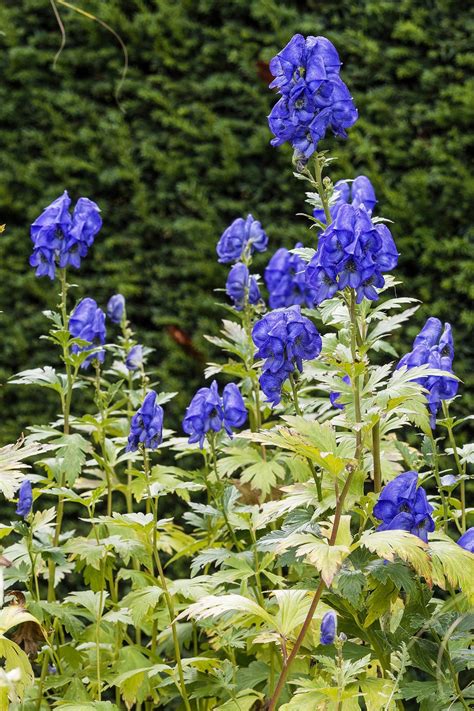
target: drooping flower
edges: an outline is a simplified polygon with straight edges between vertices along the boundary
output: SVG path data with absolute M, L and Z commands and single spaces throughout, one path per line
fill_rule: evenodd
M 326 299 L 331 297 L 338 291 L 348 287 L 356 289 L 358 304 L 364 297 L 370 300 L 378 300 L 377 288 L 382 288 L 385 282 L 382 273 L 393 269 L 398 261 L 398 253 L 391 234 L 386 225 L 373 223 L 368 212 L 363 205 L 357 208 L 348 204 L 343 204 L 338 211 L 335 219 L 320 236 L 317 251 L 306 269 L 306 280 L 315 293 L 315 303 L 319 304 Z
M 18 506 L 17 504 L 16 514 L 25 518 L 26 518 L 32 509 L 33 499 L 31 482 L 27 479 L 24 479 L 19 489 L 18 496 Z
M 471 527 L 459 538 L 457 542 L 461 547 L 470 552 L 474 554 L 474 527 Z
M 223 427 L 229 436 L 233 436 L 232 429 L 242 426 L 246 420 L 247 413 L 242 396 L 237 386 L 232 383 L 225 386 L 222 397 L 219 395 L 217 382 L 214 380 L 209 387 L 200 388 L 193 397 L 186 411 L 183 421 L 183 431 L 189 435 L 189 443 L 198 443 L 202 449 L 207 432 L 219 432 Z
M 31 225 L 31 238 L 34 245 L 33 252 L 30 258 L 30 265 L 36 268 L 36 276 L 47 276 L 53 280 L 57 267 L 64 268 L 68 266 L 79 268 L 81 261 L 86 255 L 102 225 L 99 208 L 96 203 L 86 198 L 80 198 L 75 206 L 72 218 L 69 210 L 71 201 L 66 190 L 62 196 L 53 201 Z
M 335 183 L 334 188 L 338 195 L 337 200 L 330 207 L 330 212 L 333 222 L 343 204 L 351 204 L 356 208 L 364 206 L 369 215 L 371 215 L 377 202 L 374 189 L 369 179 L 365 175 L 360 175 L 352 181 L 340 180 Z M 313 210 L 313 216 L 322 222 L 326 224 L 326 218 L 324 210 L 317 208 Z
M 377 530 L 381 531 L 388 530 L 405 530 L 427 542 L 428 538 L 428 533 L 434 531 L 435 525 L 431 515 L 433 508 L 428 502 L 426 494 L 423 488 L 418 486 L 418 474 L 414 471 L 408 471 L 399 475 L 384 487 L 373 510 L 374 516 L 383 522 Z
M 246 219 L 240 218 L 235 219 L 229 227 L 228 226 L 219 239 L 216 250 L 219 258 L 219 262 L 224 263 L 236 262 L 242 259 L 245 253 L 252 253 L 253 251 L 262 252 L 266 250 L 268 243 L 268 238 L 259 221 L 255 220 L 250 213 Z
M 130 371 L 134 371 L 140 368 L 143 362 L 143 347 L 138 344 L 131 348 L 127 355 L 125 363 L 128 370 Z
M 333 610 L 329 610 L 323 617 L 321 622 L 320 631 L 320 643 L 324 645 L 328 645 L 333 643 L 335 639 L 336 635 L 337 625 L 337 618 L 336 614 Z
M 297 34 L 290 41 L 270 62 L 270 70 L 275 78 L 269 88 L 277 88 L 281 96 L 268 117 L 270 127 L 275 137 L 271 142 L 275 147 L 289 140 L 301 159 L 308 159 L 316 149 L 319 142 L 330 128 L 336 136 L 347 137 L 346 130 L 357 121 L 358 114 L 347 87 L 339 75 L 341 64 L 337 51 L 332 43 L 324 37 L 307 37 Z
M 285 309 L 277 309 L 268 313 L 254 325 L 252 332 L 252 338 L 258 350 L 254 357 L 264 359 L 263 370 L 260 380 L 261 387 L 270 402 L 275 405 L 280 402 L 282 385 L 296 367 L 301 373 L 303 369 L 303 360 L 310 360 L 318 356 L 321 350 L 322 342 L 319 333 L 311 320 L 301 314 L 300 307 L 296 305 Z
M 240 311 L 244 306 L 246 297 L 249 304 L 255 305 L 261 299 L 259 288 L 255 277 L 250 275 L 247 266 L 241 262 L 239 262 L 231 267 L 226 284 L 226 293 L 232 300 L 236 309 Z
M 151 390 L 146 396 L 142 405 L 132 419 L 131 424 L 126 451 L 136 451 L 141 444 L 148 449 L 156 449 L 162 441 L 163 429 L 163 421 L 164 415 L 162 407 L 156 403 L 157 393 Z
M 428 406 L 430 413 L 430 423 L 433 430 L 436 425 L 436 416 L 442 401 L 452 399 L 458 391 L 458 381 L 448 375 L 453 373 L 452 365 L 454 356 L 454 346 L 450 323 L 444 323 L 444 329 L 440 320 L 434 317 L 429 317 L 424 326 L 413 342 L 413 349 L 402 357 L 395 368 L 407 367 L 408 369 L 425 365 L 448 372 L 446 376 L 428 376 L 415 379 L 428 391 Z
M 79 302 L 71 315 L 69 322 L 69 330 L 72 336 L 86 341 L 92 345 L 88 346 L 80 346 L 74 343 L 71 347 L 72 353 L 78 353 L 84 351 L 88 351 L 104 344 L 106 339 L 105 314 L 97 305 L 94 299 L 87 297 Z M 105 349 L 100 349 L 89 356 L 81 365 L 82 368 L 87 368 L 94 359 L 103 362 L 105 358 Z
M 107 316 L 113 323 L 120 324 L 122 320 L 125 310 L 125 297 L 119 293 L 112 296 L 109 300 L 107 306 Z
M 272 309 L 297 305 L 304 305 L 311 307 L 314 302 L 314 293 L 305 280 L 306 263 L 297 255 L 284 248 L 279 248 L 270 260 L 265 270 L 264 276 L 266 285 L 269 292 L 269 304 Z M 301 247 L 302 243 L 296 243 L 295 248 Z

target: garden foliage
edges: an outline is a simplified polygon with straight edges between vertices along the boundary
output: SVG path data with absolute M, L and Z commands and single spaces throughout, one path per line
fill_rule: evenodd
M 2 238 L 0 294 L 2 333 L 1 376 L 4 383 L 15 369 L 42 365 L 49 357 L 45 341 L 37 341 L 42 331 L 41 310 L 54 299 L 52 288 L 25 269 L 30 247 L 26 228 L 44 207 L 67 188 L 72 196 L 89 195 L 101 206 L 105 224 L 92 258 L 82 265 L 79 296 L 90 295 L 103 304 L 115 290 L 124 291 L 130 315 L 156 353 L 153 359 L 169 389 L 181 391 L 170 410 L 173 426 L 200 381 L 201 365 L 216 352 L 201 336 L 211 332 L 219 311 L 213 289 L 222 287 L 224 270 L 213 259 L 216 238 L 235 217 L 251 213 L 265 225 L 273 250 L 303 241 L 304 221 L 293 216 L 304 209 L 303 195 L 287 170 L 291 148 L 269 151 L 270 132 L 263 119 L 273 106 L 267 63 L 295 32 L 326 36 L 342 51 L 343 75 L 361 115 L 347 143 L 337 140 L 339 161 L 330 170 L 333 181 L 362 173 L 369 175 L 384 211 L 394 222 L 392 229 L 401 256 L 397 273 L 406 279 L 397 294 L 421 299 L 426 304 L 398 337 L 406 348 L 429 314 L 447 320 L 457 313 L 457 371 L 462 380 L 472 385 L 472 247 L 474 243 L 470 210 L 474 195 L 474 185 L 468 161 L 472 151 L 473 64 L 472 37 L 474 26 L 472 3 L 453 0 L 342 0 L 278 2 L 271 0 L 159 0 L 113 0 L 72 3 L 99 17 L 118 33 L 128 49 L 129 67 L 117 104 L 114 96 L 125 61 L 116 38 L 101 25 L 57 3 L 66 32 L 66 45 L 53 68 L 53 61 L 62 38 L 50 3 L 43 0 L 6 1 L 0 5 L 0 113 L 2 132 L 0 171 L 0 223 L 9 225 Z M 3 442 L 12 441 L 33 419 L 40 423 L 46 406 L 53 417 L 54 403 L 33 393 L 25 401 L 11 388 L 2 388 Z M 336 145 L 325 138 L 323 149 Z M 262 257 L 257 263 L 262 272 L 266 262 Z
M 172 431 L 166 419 L 175 395 L 148 370 L 149 351 L 135 334 L 123 294 L 114 294 L 105 304 L 92 289 L 83 299 L 74 283 L 100 243 L 107 208 L 85 196 L 62 193 L 31 220 L 31 263 L 39 280 L 51 280 L 59 291 L 59 305 L 42 313 L 49 326 L 46 342 L 60 365 L 27 368 L 11 378 L 11 386 L 53 395 L 58 415 L 49 423 L 30 425 L 25 438 L 0 450 L 0 489 L 7 500 L 17 500 L 11 521 L 2 522 L 0 641 L 0 709 L 182 709 L 199 711 L 316 710 L 468 709 L 474 695 L 471 682 L 474 585 L 474 531 L 466 488 L 473 459 L 472 445 L 458 443 L 468 419 L 451 414 L 458 396 L 457 343 L 450 325 L 431 315 L 404 353 L 396 353 L 393 336 L 408 325 L 420 305 L 415 298 L 398 295 L 398 247 L 381 198 L 368 176 L 347 176 L 335 185 L 330 176 L 337 157 L 319 145 L 324 135 L 329 145 L 356 123 L 359 117 L 335 46 L 325 37 L 295 35 L 270 63 L 279 108 L 268 119 L 279 144 L 290 141 L 295 151 L 287 168 L 301 191 L 307 229 L 303 243 L 270 259 L 264 281 L 280 306 L 271 309 L 254 259 L 273 249 L 265 224 L 249 216 L 236 217 L 215 241 L 216 255 L 228 271 L 224 321 L 207 337 L 220 356 L 206 366 L 202 384 L 183 411 L 179 431 Z

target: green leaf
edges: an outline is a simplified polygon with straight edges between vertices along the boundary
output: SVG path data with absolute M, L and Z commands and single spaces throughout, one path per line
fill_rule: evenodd
M 291 548 L 295 548 L 295 554 L 299 557 L 304 557 L 306 561 L 316 567 L 327 586 L 330 586 L 334 577 L 342 565 L 343 561 L 350 554 L 350 548 L 345 545 L 336 545 L 330 546 L 327 542 L 317 538 L 311 534 L 301 533 L 293 533 L 276 546 L 276 552 L 281 553 Z
M 447 537 L 437 532 L 438 540 L 434 539 L 429 541 L 429 551 L 431 556 L 433 571 L 433 582 L 445 590 L 449 584 L 455 588 L 461 588 L 464 593 L 471 602 L 474 602 L 474 554 L 466 550 Z
M 139 625 L 152 609 L 154 609 L 163 595 L 163 589 L 155 584 L 154 586 L 147 586 L 138 590 L 131 591 L 123 599 L 121 604 L 129 609 L 133 621 L 135 625 Z
M 357 608 L 359 604 L 362 592 L 364 590 L 367 580 L 366 576 L 361 570 L 356 570 L 342 569 L 339 573 L 335 582 L 335 587 L 338 593 L 347 600 L 349 601 L 352 606 Z
M 267 453 L 267 458 L 264 459 L 260 450 L 248 446 L 244 448 L 240 447 L 231 447 L 226 449 L 226 456 L 218 460 L 218 472 L 220 476 L 230 476 L 237 471 L 241 470 L 240 479 L 242 483 L 249 483 L 253 489 L 261 490 L 263 498 L 267 496 L 273 487 L 277 485 L 277 482 L 285 477 L 285 467 L 275 458 L 270 458 Z
M 405 531 L 393 530 L 387 531 L 378 531 L 374 532 L 368 531 L 361 535 L 360 544 L 367 548 L 372 552 L 377 554 L 380 558 L 393 561 L 396 554 L 403 560 L 411 564 L 420 576 L 424 577 L 428 583 L 431 583 L 432 575 L 431 565 L 427 552 L 428 546 L 419 538 Z

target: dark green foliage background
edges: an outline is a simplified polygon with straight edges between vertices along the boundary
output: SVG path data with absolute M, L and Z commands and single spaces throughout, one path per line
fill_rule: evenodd
M 47 324 L 40 311 L 55 304 L 55 288 L 47 279 L 36 279 L 27 261 L 30 251 L 29 224 L 49 202 L 67 188 L 74 200 L 83 194 L 99 202 L 105 226 L 77 278 L 77 297 L 91 295 L 102 305 L 118 289 L 128 298 L 129 313 L 143 341 L 156 349 L 153 360 L 165 389 L 181 391 L 167 411 L 175 424 L 194 388 L 201 382 L 202 362 L 173 341 L 166 328 L 174 324 L 190 335 L 205 359 L 210 355 L 202 333 L 217 331 L 216 319 L 222 315 L 212 289 L 224 286 L 227 269 L 215 261 L 215 243 L 227 223 L 250 210 L 267 228 L 272 250 L 300 239 L 310 244 L 314 234 L 295 213 L 304 210 L 302 185 L 291 176 L 290 149 L 272 150 L 266 119 L 274 99 L 258 71 L 258 61 L 268 61 L 295 32 L 326 35 L 337 45 L 344 63 L 343 73 L 361 114 L 347 142 L 327 140 L 324 146 L 340 156 L 331 173 L 334 180 L 366 173 L 376 186 L 380 213 L 394 221 L 393 230 L 401 255 L 399 274 L 405 281 L 398 293 L 421 298 L 426 304 L 402 335 L 400 349 L 407 346 L 428 314 L 452 321 L 457 349 L 456 369 L 468 390 L 472 360 L 473 240 L 472 213 L 474 180 L 470 173 L 474 95 L 472 38 L 474 19 L 471 4 L 447 0 L 337 0 L 296 2 L 264 0 L 83 0 L 81 7 L 111 25 L 128 47 L 130 65 L 120 98 L 121 111 L 113 96 L 124 62 L 117 40 L 99 24 L 58 5 L 67 33 L 66 46 L 54 69 L 52 61 L 62 39 L 50 3 L 45 0 L 6 0 L 0 9 L 0 222 L 8 225 L 1 239 L 0 316 L 1 335 L 0 378 L 3 383 L 15 371 L 52 362 L 50 345 L 38 339 Z M 54 415 L 55 402 L 40 391 L 2 388 L 2 440 L 11 442 L 25 426 Z

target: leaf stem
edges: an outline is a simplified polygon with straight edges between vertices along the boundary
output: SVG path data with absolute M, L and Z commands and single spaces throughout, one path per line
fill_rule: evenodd
M 446 425 L 448 432 L 449 441 L 453 450 L 453 454 L 459 476 L 462 477 L 460 483 L 461 513 L 461 525 L 462 533 L 465 533 L 467 525 L 466 518 L 466 489 L 464 477 L 465 471 L 460 461 L 459 455 L 458 453 L 451 420 L 449 413 L 449 406 L 447 402 L 443 400 L 442 404 L 443 412 L 446 419 Z
M 313 461 L 308 457 L 306 457 L 307 462 L 316 485 L 318 502 L 321 502 L 323 498 L 322 492 L 321 477 L 317 473 L 315 469 Z M 296 414 L 302 418 L 303 414 L 299 404 L 298 392 L 296 383 L 293 374 L 289 374 L 289 379 L 292 391 L 294 405 Z
M 374 487 L 374 492 L 378 494 L 381 490 L 382 486 L 381 465 L 380 446 L 380 421 L 378 418 L 372 429 L 372 443 L 373 465 Z

